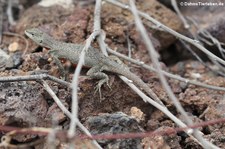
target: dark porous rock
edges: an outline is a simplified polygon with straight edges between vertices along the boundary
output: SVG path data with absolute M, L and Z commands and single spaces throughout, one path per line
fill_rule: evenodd
M 89 117 L 87 121 L 86 122 L 91 133 L 91 134 L 95 135 L 98 134 L 102 134 L 106 135 L 106 134 L 110 135 L 115 134 L 120 134 L 129 133 L 142 132 L 143 130 L 139 125 L 137 121 L 133 118 L 121 112 L 116 112 L 118 113 L 108 114 L 102 114 L 98 116 Z M 97 141 L 103 146 L 108 149 L 111 148 L 115 149 L 119 148 L 128 149 L 140 149 L 141 147 L 140 142 L 141 144 L 141 139 L 119 139 L 115 140 L 101 140 Z
M 17 52 L 12 55 L 10 57 L 6 64 L 6 67 L 7 69 L 16 68 L 21 65 L 23 60 L 22 57 L 22 53 L 21 52 Z
M 25 128 L 35 126 L 44 126 L 46 125 L 44 121 L 42 120 L 45 118 L 47 111 L 48 106 L 46 101 L 42 95 L 42 91 L 41 87 L 42 86 L 37 83 L 31 82 L 29 83 L 21 81 L 23 82 L 14 82 L 0 83 L 0 125 L 14 126 L 17 127 Z M 34 137 L 34 135 L 21 135 L 20 137 L 16 137 L 16 140 L 20 142 L 22 141 L 26 141 Z

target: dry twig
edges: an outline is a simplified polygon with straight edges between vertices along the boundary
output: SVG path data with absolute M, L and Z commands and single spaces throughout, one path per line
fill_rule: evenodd
M 129 0 L 131 8 L 131 12 L 133 13 L 136 25 L 139 30 L 140 33 L 148 50 L 152 61 L 158 73 L 158 75 L 162 84 L 162 85 L 170 98 L 177 109 L 184 117 L 188 125 L 192 125 L 193 123 L 191 119 L 190 119 L 185 111 L 173 93 L 164 76 L 161 69 L 160 64 L 158 60 L 158 56 L 150 39 L 147 34 L 147 32 L 139 17 L 138 12 L 136 8 L 135 4 L 133 0 Z M 194 135 L 199 142 L 201 142 L 198 144 L 200 144 L 204 147 L 218 148 L 219 147 L 217 147 L 204 139 L 199 131 L 194 129 Z

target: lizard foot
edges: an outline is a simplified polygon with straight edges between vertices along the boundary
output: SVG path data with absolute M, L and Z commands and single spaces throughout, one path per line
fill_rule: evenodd
M 109 88 L 111 89 L 110 85 L 109 84 L 109 80 L 108 76 L 105 78 L 100 80 L 96 86 L 95 89 L 95 93 L 98 92 L 99 92 L 100 98 L 101 100 L 102 98 L 101 88 L 104 83 L 106 83 Z
M 100 71 L 104 70 L 104 66 L 100 65 L 96 65 L 98 66 L 95 66 L 90 69 L 89 70 L 87 73 L 87 75 L 91 77 L 91 78 L 100 79 L 100 80 L 95 88 L 95 92 L 97 92 L 98 91 L 100 95 L 100 98 L 102 98 L 101 89 L 101 87 L 105 82 L 110 89 L 111 89 L 111 88 L 108 82 L 109 82 L 109 77 L 103 72 Z

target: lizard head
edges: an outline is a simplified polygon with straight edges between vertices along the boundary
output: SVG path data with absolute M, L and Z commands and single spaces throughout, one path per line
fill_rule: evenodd
M 31 39 L 39 45 L 43 47 L 50 48 L 52 48 L 49 46 L 51 46 L 49 42 L 50 40 L 51 42 L 52 37 L 51 37 L 47 34 L 41 30 L 37 28 L 33 28 L 25 30 L 25 34 Z

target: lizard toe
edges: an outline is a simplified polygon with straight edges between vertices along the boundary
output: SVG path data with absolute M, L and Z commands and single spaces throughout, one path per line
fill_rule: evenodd
M 95 89 L 94 93 L 95 95 L 98 91 L 99 93 L 100 99 L 102 99 L 101 87 L 102 86 L 98 84 L 96 85 L 94 91 Z

